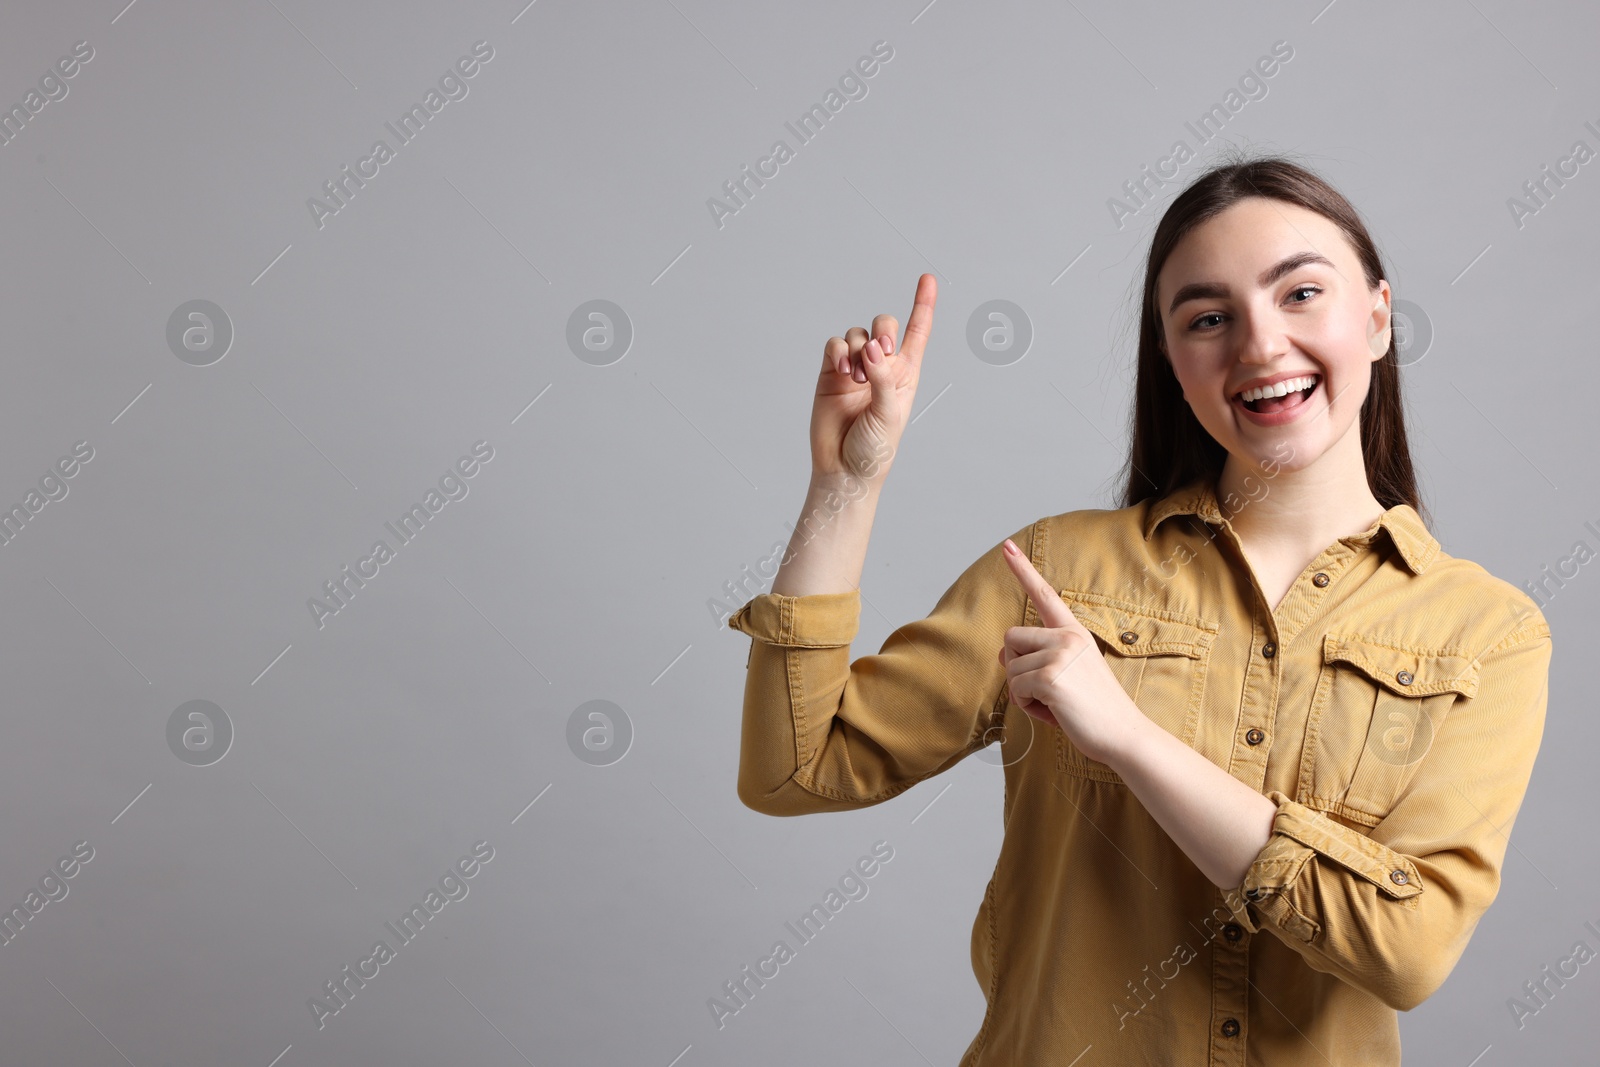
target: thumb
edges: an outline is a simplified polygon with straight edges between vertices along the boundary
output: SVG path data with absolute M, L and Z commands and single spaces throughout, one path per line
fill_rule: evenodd
M 887 425 L 893 425 L 895 413 L 895 373 L 889 363 L 890 357 L 884 353 L 877 339 L 873 338 L 868 341 L 861 354 L 861 363 L 871 389 L 869 410 Z

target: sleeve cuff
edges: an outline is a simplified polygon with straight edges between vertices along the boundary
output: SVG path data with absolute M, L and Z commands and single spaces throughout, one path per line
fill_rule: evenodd
M 1374 885 L 1393 900 L 1418 896 L 1424 889 L 1415 863 L 1408 857 L 1297 802 L 1280 791 L 1274 789 L 1266 794 L 1277 806 L 1271 837 L 1252 863 L 1239 887 L 1223 895 L 1237 922 L 1253 934 L 1264 925 L 1274 926 L 1310 943 L 1321 928 L 1314 915 L 1306 914 L 1312 903 L 1295 892 L 1302 870 L 1319 854 Z
M 827 593 L 793 596 L 770 593 L 758 594 L 727 618 L 728 626 L 766 643 L 790 647 L 824 648 L 850 645 L 859 630 L 860 602 L 859 589 L 841 593 Z

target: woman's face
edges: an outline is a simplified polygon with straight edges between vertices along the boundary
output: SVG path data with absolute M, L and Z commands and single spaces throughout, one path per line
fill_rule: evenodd
M 1336 225 L 1318 213 L 1281 201 L 1251 196 L 1188 232 L 1167 259 L 1157 279 L 1158 309 L 1164 329 L 1164 350 L 1196 419 L 1246 470 L 1276 464 L 1289 469 L 1304 469 L 1350 435 L 1369 388 L 1371 363 L 1382 357 L 1389 344 L 1389 286 L 1385 280 L 1369 290 L 1355 254 Z M 1239 398 L 1242 389 L 1258 380 L 1316 379 L 1310 390 L 1263 402 L 1279 410 L 1252 412 Z M 1352 446 L 1359 458 L 1359 431 Z

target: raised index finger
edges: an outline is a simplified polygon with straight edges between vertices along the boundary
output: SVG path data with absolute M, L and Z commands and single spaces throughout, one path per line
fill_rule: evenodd
M 1065 626 L 1076 619 L 1054 589 L 1033 566 L 1031 562 L 1008 537 L 1005 542 L 1007 549 L 1004 554 L 1008 564 L 1033 603 L 1043 626 L 1052 628 Z
M 937 283 L 934 274 L 924 273 L 919 278 L 913 306 L 899 348 L 899 355 L 907 360 L 915 369 L 919 369 L 926 343 L 930 334 L 933 313 L 937 298 Z

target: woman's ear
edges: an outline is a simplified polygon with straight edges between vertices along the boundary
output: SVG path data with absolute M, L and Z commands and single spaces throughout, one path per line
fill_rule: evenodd
M 1393 330 L 1390 287 L 1385 279 L 1380 279 L 1374 290 L 1375 298 L 1368 326 L 1368 341 L 1372 363 L 1382 359 L 1391 346 Z

